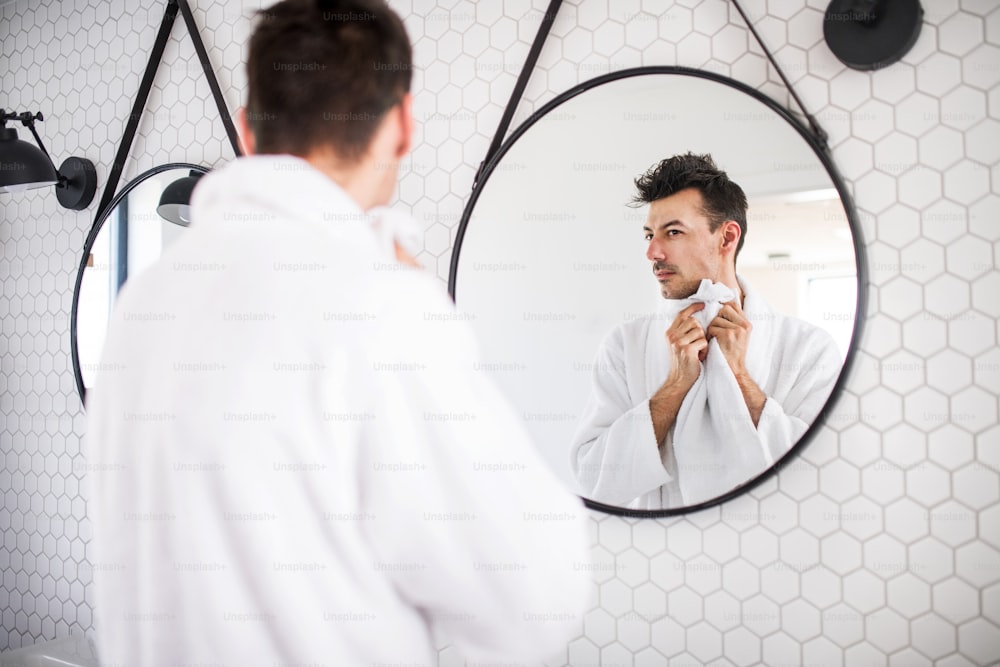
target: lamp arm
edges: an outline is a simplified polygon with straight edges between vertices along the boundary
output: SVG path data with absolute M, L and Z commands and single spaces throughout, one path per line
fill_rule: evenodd
M 23 125 L 28 128 L 31 133 L 34 137 L 37 144 L 41 150 L 53 165 L 55 167 L 54 163 L 42 141 L 34 126 L 34 120 L 43 120 L 42 116 L 40 112 L 33 118 L 30 113 L 25 112 L 18 117 L 22 122 Z
M 29 130 L 34 138 L 37 145 L 53 167 L 59 179 L 57 186 L 65 186 L 66 178 L 62 175 L 52 159 L 35 128 L 35 121 L 42 121 L 45 119 L 40 111 L 34 114 L 27 112 L 18 113 L 14 112 L 6 112 L 0 108 L 0 125 L 4 125 L 8 120 L 16 120 L 21 122 L 23 126 Z
M 57 188 L 65 188 L 69 179 L 65 176 L 55 164 L 42 141 L 34 126 L 34 120 L 44 120 L 40 111 L 33 116 L 29 112 L 25 112 L 17 116 L 24 126 L 28 128 L 34 137 L 37 144 L 43 153 L 52 165 L 55 172 L 58 178 L 56 185 Z

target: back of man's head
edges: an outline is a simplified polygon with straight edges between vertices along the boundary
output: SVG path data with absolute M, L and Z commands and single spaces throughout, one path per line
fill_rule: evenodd
M 303 157 L 319 151 L 330 151 L 344 162 L 356 162 L 366 151 L 384 114 L 403 99 L 410 88 L 412 69 L 412 50 L 402 22 L 383 0 L 286 0 L 259 12 L 258 23 L 250 41 L 247 65 L 248 81 L 247 120 L 254 137 L 254 153 L 286 153 Z

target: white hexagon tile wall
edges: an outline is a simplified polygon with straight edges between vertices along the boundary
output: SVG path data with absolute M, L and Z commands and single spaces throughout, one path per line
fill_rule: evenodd
M 821 36 L 826 0 L 744 0 L 744 7 L 809 107 L 829 133 L 834 158 L 856 197 L 871 272 L 868 324 L 853 374 L 821 433 L 792 464 L 753 491 L 714 509 L 662 521 L 592 514 L 595 606 L 583 620 L 583 631 L 551 665 L 984 665 L 1000 659 L 1000 348 L 996 345 L 1000 304 L 1000 8 L 994 0 L 924 0 L 925 24 L 915 48 L 898 64 L 871 74 L 847 69 L 832 56 Z M 70 364 L 68 327 L 75 271 L 95 210 L 67 213 L 46 190 L 0 197 L 0 422 L 0 650 L 78 632 L 93 632 L 81 438 L 85 423 Z M 547 3 L 542 0 L 392 0 L 415 44 L 417 141 L 397 195 L 426 229 L 422 260 L 446 279 L 451 243 L 472 182 Z M 45 112 L 41 133 L 54 155 L 87 155 L 105 181 L 163 9 L 137 0 L 15 0 L 0 7 L 0 107 Z M 638 65 L 680 64 L 726 74 L 787 103 L 786 92 L 736 13 L 724 0 L 574 0 L 561 10 L 514 121 L 581 80 Z M 233 157 L 190 42 L 177 22 L 124 175 L 126 180 L 153 165 L 177 160 L 217 166 Z M 253 9 L 267 3 L 191 0 L 195 15 L 231 109 L 239 105 L 245 84 L 242 62 Z M 463 665 L 451 647 L 442 645 L 441 665 Z

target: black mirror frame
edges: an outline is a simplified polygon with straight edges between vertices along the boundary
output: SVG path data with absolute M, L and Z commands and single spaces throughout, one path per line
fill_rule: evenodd
M 696 512 L 722 504 L 756 487 L 775 475 L 800 453 L 822 428 L 830 411 L 839 399 L 855 362 L 867 312 L 868 269 L 860 222 L 851 196 L 831 157 L 825 142 L 821 142 L 810 128 L 773 99 L 746 84 L 712 72 L 677 66 L 647 66 L 608 73 L 583 82 L 552 99 L 534 112 L 510 134 L 483 169 L 464 210 L 456 234 L 449 270 L 448 291 L 454 302 L 461 248 L 467 226 L 478 198 L 490 177 L 510 149 L 536 122 L 568 100 L 605 83 L 636 76 L 669 74 L 707 79 L 733 88 L 747 94 L 764 104 L 791 125 L 807 143 L 820 160 L 835 186 L 844 208 L 851 231 L 857 269 L 857 298 L 851 343 L 839 376 L 831 393 L 816 419 L 801 438 L 775 464 L 752 479 L 722 495 L 707 501 L 685 507 L 659 510 L 636 510 L 608 505 L 583 497 L 585 507 L 607 513 L 632 518 L 660 518 Z
M 82 372 L 79 356 L 77 328 L 79 302 L 81 286 L 89 255 L 98 235 L 111 213 L 132 190 L 149 178 L 163 172 L 175 169 L 193 170 L 208 173 L 210 168 L 196 164 L 178 162 L 159 165 L 141 173 L 129 182 L 109 203 L 98 215 L 86 239 L 75 282 L 70 321 L 70 341 L 72 362 L 76 386 L 84 409 L 86 409 L 86 388 L 83 383 Z

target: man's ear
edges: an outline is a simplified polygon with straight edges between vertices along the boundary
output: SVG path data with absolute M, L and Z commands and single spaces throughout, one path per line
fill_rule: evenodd
M 412 113 L 412 95 L 409 93 L 405 93 L 399 104 L 399 109 L 400 137 L 399 144 L 396 149 L 395 158 L 401 160 L 410 150 L 412 145 L 414 130 L 414 121 Z
M 236 118 L 240 148 L 244 155 L 251 155 L 255 153 L 255 145 L 256 141 L 247 116 L 247 111 L 245 107 L 239 107 L 236 112 Z
M 722 225 L 722 249 L 724 253 L 736 253 L 742 233 L 742 231 L 738 222 L 731 220 L 726 220 Z

